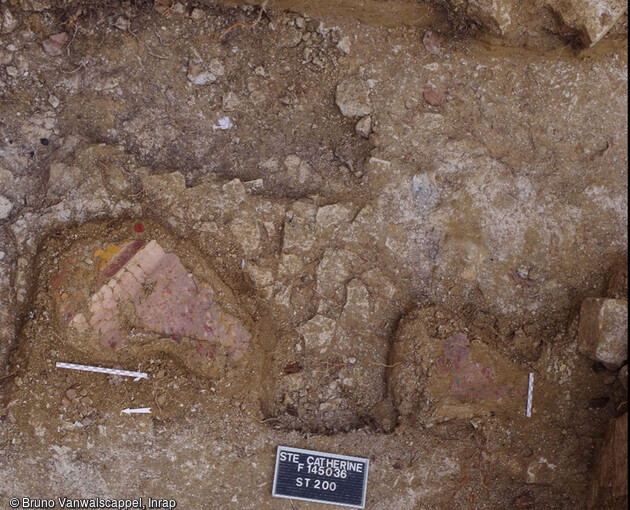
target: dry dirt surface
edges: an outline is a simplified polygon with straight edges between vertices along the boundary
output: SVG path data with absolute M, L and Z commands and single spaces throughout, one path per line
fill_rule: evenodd
M 365 25 L 344 12 L 321 8 L 292 13 L 283 5 L 229 6 L 211 2 L 68 2 L 1 0 L 0 17 L 0 508 L 9 508 L 9 498 L 173 498 L 181 509 L 316 509 L 327 505 L 271 498 L 276 447 L 282 445 L 370 458 L 366 508 L 377 510 L 585 509 L 595 452 L 609 421 L 627 412 L 627 380 L 578 351 L 580 305 L 587 297 L 627 299 L 627 210 L 627 18 L 602 18 L 596 27 L 546 9 L 536 26 L 518 23 L 538 17 L 521 7 L 505 38 L 479 2 L 442 2 L 410 7 L 410 26 L 402 23 L 407 2 L 396 2 L 384 24 L 377 23 L 382 2 L 366 2 Z M 147 372 L 142 380 L 55 368 L 58 361 Z M 603 488 L 588 509 L 616 510 L 625 500 Z M 532 417 L 525 416 L 529 373 L 536 375 Z M 124 415 L 122 409 L 151 407 L 151 414 Z

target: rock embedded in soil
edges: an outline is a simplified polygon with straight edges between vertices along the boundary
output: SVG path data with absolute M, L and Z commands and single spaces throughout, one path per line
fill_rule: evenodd
M 190 62 L 188 68 L 187 79 L 192 83 L 196 85 L 208 85 L 214 83 L 217 79 L 216 75 L 210 71 L 205 69 L 203 65 L 198 63 Z
M 1 32 L 5 34 L 11 33 L 18 25 L 18 21 L 7 7 L 2 12 L 2 17 L 1 28 L 2 26 Z
M 308 162 L 304 161 L 296 155 L 290 155 L 285 158 L 284 164 L 287 171 L 286 184 L 296 189 L 303 188 L 305 185 L 319 182 L 321 179 L 317 174 L 313 168 Z
M 13 203 L 7 198 L 1 195 L 0 196 L 0 220 L 6 219 L 14 208 Z
M 352 77 L 344 80 L 338 84 L 336 91 L 336 103 L 343 115 L 347 117 L 363 117 L 372 113 L 372 108 L 370 98 L 370 90 L 366 81 L 358 77 Z
M 55 56 L 60 56 L 63 52 L 64 47 L 68 40 L 68 35 L 64 32 L 53 35 L 44 40 L 42 44 L 44 50 L 48 55 Z
M 511 12 L 514 7 L 514 3 L 510 0 L 469 0 L 467 10 L 470 17 L 482 23 L 490 31 L 498 35 L 504 35 L 512 23 Z
M 214 76 L 218 78 L 224 75 L 225 73 L 225 69 L 221 61 L 217 59 L 213 59 L 210 63 L 209 66 L 209 70 Z
M 365 138 L 369 138 L 371 132 L 372 118 L 368 115 L 359 120 L 356 125 L 355 128 L 356 133 Z
M 171 7 L 170 12 L 172 12 L 179 15 L 185 15 L 186 13 L 186 8 L 182 3 L 178 2 Z
M 623 300 L 600 298 L 588 298 L 582 303 L 578 336 L 580 352 L 610 369 L 616 369 L 622 366 L 627 359 L 628 347 L 628 302 Z
M 547 0 L 546 5 L 561 18 L 566 25 L 577 31 L 585 46 L 593 46 L 605 36 L 627 10 L 627 1 L 621 0 Z
M 56 109 L 59 105 L 60 104 L 60 100 L 55 96 L 54 95 L 50 95 L 48 98 L 48 101 L 51 106 Z
M 198 8 L 194 8 L 191 14 L 191 18 L 196 21 L 203 21 L 206 17 L 205 11 L 202 9 Z
M 279 35 L 278 43 L 280 47 L 285 48 L 293 48 L 299 45 L 302 39 L 302 33 L 294 27 L 287 26 L 289 27 L 284 27 L 280 30 Z
M 483 26 L 484 29 L 496 35 L 505 35 L 512 24 L 511 14 L 516 2 L 513 0 L 439 0 L 440 3 L 444 5 L 454 18 L 459 18 L 461 22 L 465 19 L 467 23 L 474 22 L 475 24 Z
M 351 44 L 350 39 L 348 36 L 344 36 L 337 44 L 337 48 L 347 55 L 349 55 L 351 51 Z

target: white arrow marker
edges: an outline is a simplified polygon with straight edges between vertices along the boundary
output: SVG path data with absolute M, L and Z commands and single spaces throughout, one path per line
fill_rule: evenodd
M 134 381 L 138 381 L 142 379 L 148 378 L 148 374 L 138 371 L 130 371 L 118 369 L 92 366 L 60 362 L 56 362 L 56 367 L 84 371 L 103 373 L 120 376 L 134 377 Z
M 149 414 L 151 413 L 151 409 L 152 408 L 149 407 L 145 408 L 138 408 L 132 409 L 128 408 L 121 411 L 121 414 Z

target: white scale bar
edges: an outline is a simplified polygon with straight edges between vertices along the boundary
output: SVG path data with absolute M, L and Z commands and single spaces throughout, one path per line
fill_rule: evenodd
M 60 362 L 56 362 L 56 367 L 83 371 L 102 373 L 113 375 L 130 377 L 134 377 L 134 381 L 138 381 L 142 379 L 148 378 L 148 374 L 138 371 L 130 371 L 118 369 L 92 366 Z
M 534 373 L 530 373 L 529 376 L 528 390 L 527 397 L 527 402 L 526 415 L 529 419 L 530 418 L 532 414 L 533 391 L 534 377 Z

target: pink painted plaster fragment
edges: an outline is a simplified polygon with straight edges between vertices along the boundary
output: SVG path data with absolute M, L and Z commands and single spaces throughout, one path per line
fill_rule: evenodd
M 443 348 L 443 354 L 437 359 L 437 376 L 442 377 L 450 376 L 452 380 L 450 390 L 461 400 L 497 400 L 508 394 L 508 388 L 498 386 L 495 380 L 493 371 L 490 367 L 471 361 L 468 338 L 462 333 L 458 333 L 445 340 Z
M 120 315 L 125 304 L 131 305 L 135 311 L 132 326 L 178 340 L 184 337 L 191 337 L 198 340 L 197 352 L 199 359 L 213 359 L 214 351 L 209 344 L 217 342 L 227 347 L 233 360 L 239 359 L 247 349 L 251 335 L 235 318 L 219 309 L 214 301 L 212 288 L 207 284 L 198 282 L 185 268 L 175 254 L 165 252 L 154 239 L 145 246 L 132 242 L 104 268 L 103 274 L 112 278 L 92 296 L 90 306 L 91 317 L 89 323 L 100 335 L 102 344 L 113 349 L 120 349 L 128 344 L 127 324 Z

